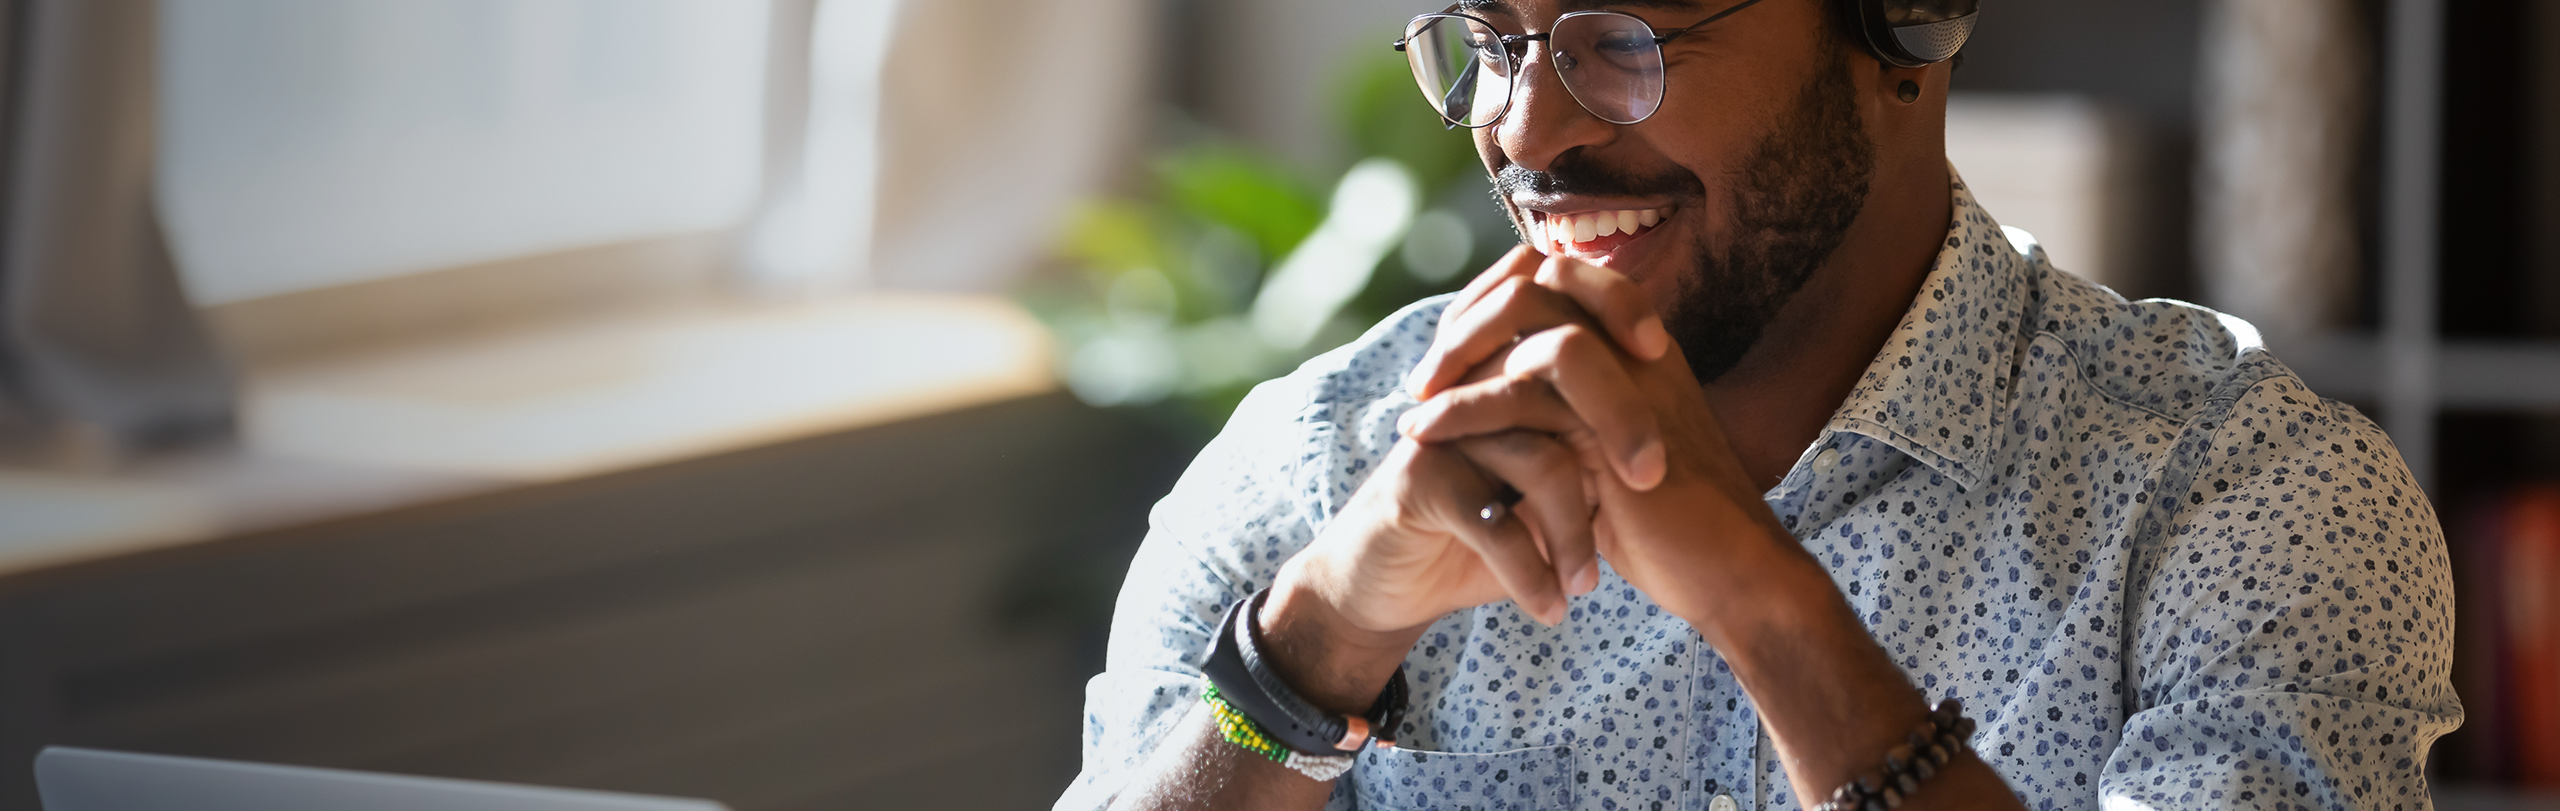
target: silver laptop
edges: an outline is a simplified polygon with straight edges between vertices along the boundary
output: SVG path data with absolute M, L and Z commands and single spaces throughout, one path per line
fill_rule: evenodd
M 484 782 L 85 749 L 56 746 L 44 749 L 35 760 L 35 774 L 44 811 L 728 811 L 724 805 L 713 801 Z

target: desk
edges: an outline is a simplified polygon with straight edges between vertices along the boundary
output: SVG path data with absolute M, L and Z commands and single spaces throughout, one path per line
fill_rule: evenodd
M 841 409 L 779 431 L 707 430 L 620 455 L 571 442 L 478 458 L 435 443 L 272 445 L 339 455 L 269 465 L 266 484 L 223 495 L 203 470 L 163 470 L 63 507 L 57 526 L 112 520 L 112 504 L 161 504 L 160 517 L 122 525 L 132 532 L 59 533 L 0 572 L 0 761 L 23 763 L 46 743 L 710 797 L 742 809 L 1043 806 L 1074 772 L 1082 678 L 1096 661 L 1094 592 L 1108 593 L 1143 527 L 1143 508 L 1167 488 L 1199 438 L 1137 414 L 1091 410 L 1060 394 L 1013 390 L 963 406 L 912 399 L 893 409 Z M 346 491 L 389 500 L 332 515 L 275 495 L 292 481 L 335 478 Z M 372 390 L 313 371 L 291 395 L 322 408 L 324 391 L 396 392 L 431 378 L 391 375 Z M 1056 623 L 1057 604 L 1007 603 L 1026 580 L 1083 594 L 1084 613 Z M 0 810 L 34 808 L 27 769 L 0 769 Z M 347 416 L 419 414 L 337 400 Z M 1082 571 L 1041 571 L 1070 557 L 1094 562 Z M 514 397 L 557 383 L 533 378 Z

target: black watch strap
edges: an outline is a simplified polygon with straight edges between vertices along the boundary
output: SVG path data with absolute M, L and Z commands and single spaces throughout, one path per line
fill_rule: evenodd
M 1408 686 L 1400 663 L 1376 701 L 1360 718 L 1368 728 L 1368 734 L 1349 749 L 1338 748 L 1352 727 L 1349 717 L 1329 714 L 1298 695 L 1263 661 L 1254 618 L 1267 595 L 1267 588 L 1230 605 L 1210 646 L 1203 673 L 1225 698 L 1278 742 L 1300 753 L 1329 756 L 1353 753 L 1375 740 L 1393 741 L 1408 701 Z

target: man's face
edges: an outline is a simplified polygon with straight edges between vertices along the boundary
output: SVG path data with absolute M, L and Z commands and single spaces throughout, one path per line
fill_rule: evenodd
M 1495 180 L 1496 195 L 1537 249 L 1598 264 L 1625 274 L 1650 294 L 1701 382 L 1713 382 L 1736 364 L 1782 307 L 1840 243 L 1865 202 L 1876 150 L 1861 121 L 1854 66 L 1864 63 L 1831 35 L 1821 0 L 1768 0 L 1663 45 L 1666 90 L 1659 111 L 1635 125 L 1612 125 L 1583 110 L 1557 80 L 1543 43 L 1532 47 L 1509 112 L 1499 124 L 1477 130 L 1477 144 Z M 1573 0 L 1500 0 L 1472 10 L 1506 34 L 1544 32 L 1558 15 L 1591 7 L 1631 14 L 1662 30 L 1690 25 L 1739 0 L 1659 0 L 1593 5 Z M 1635 224 L 1633 233 L 1597 234 L 1612 227 L 1577 228 L 1579 221 L 1606 219 Z

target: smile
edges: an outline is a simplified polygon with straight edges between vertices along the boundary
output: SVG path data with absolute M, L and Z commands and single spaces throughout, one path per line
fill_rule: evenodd
M 1532 210 L 1529 220 L 1530 237 L 1544 253 L 1589 258 L 1603 257 L 1651 230 L 1668 217 L 1673 209 L 1667 208 L 1593 211 L 1558 214 Z

